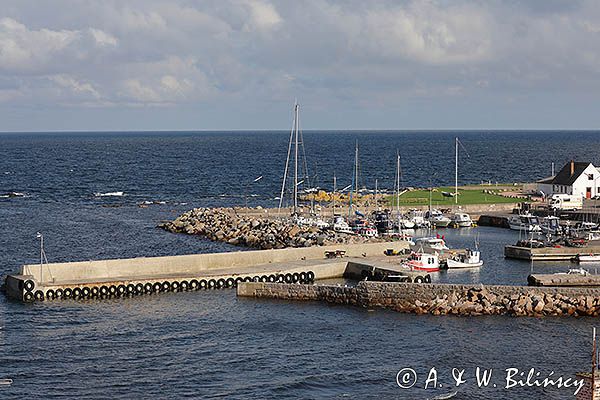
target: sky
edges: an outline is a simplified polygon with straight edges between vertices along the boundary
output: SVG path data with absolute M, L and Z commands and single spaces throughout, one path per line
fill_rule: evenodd
M 129 130 L 289 130 L 293 103 L 300 102 L 302 129 L 324 130 L 367 129 L 414 130 L 441 129 L 598 129 L 600 125 L 600 2 L 594 0 L 482 1 L 244 0 L 102 0 L 1 0 L 0 15 L 0 131 Z

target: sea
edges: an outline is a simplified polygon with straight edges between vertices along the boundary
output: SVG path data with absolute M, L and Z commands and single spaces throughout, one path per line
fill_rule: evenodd
M 165 398 L 224 399 L 429 399 L 456 392 L 455 399 L 573 399 L 575 387 L 535 386 L 535 379 L 575 378 L 575 373 L 591 369 L 591 328 L 599 325 L 594 318 L 547 318 L 422 316 L 309 302 L 275 301 L 237 298 L 232 290 L 176 293 L 99 301 L 59 301 L 25 304 L 0 296 L 0 379 L 12 379 L 12 385 L 0 385 L 0 399 L 108 398 L 115 399 Z M 39 231 L 44 235 L 45 252 L 50 262 L 233 251 L 245 250 L 205 239 L 162 231 L 156 225 L 194 207 L 251 206 L 274 207 L 278 204 L 290 136 L 290 131 L 240 131 L 232 132 L 53 132 L 0 134 L 0 277 L 16 271 L 22 264 L 40 262 Z M 552 162 L 557 170 L 571 159 L 600 164 L 600 137 L 597 132 L 539 131 L 323 131 L 304 131 L 301 148 L 311 185 L 331 190 L 335 174 L 338 189 L 351 184 L 356 145 L 359 150 L 359 185 L 393 190 L 397 151 L 401 157 L 403 186 L 453 185 L 456 136 L 459 140 L 459 184 L 531 182 L 551 175 Z M 503 246 L 518 240 L 518 232 L 488 227 L 440 231 L 451 247 L 469 247 L 478 239 L 486 265 L 478 271 L 442 272 L 433 278 L 438 282 L 524 285 L 530 271 L 565 271 L 569 263 L 531 263 L 504 259 Z M 490 382 L 477 382 L 477 371 L 491 374 Z M 339 279 L 331 284 L 353 284 Z M 3 196 L 10 192 L 22 194 L 16 197 Z

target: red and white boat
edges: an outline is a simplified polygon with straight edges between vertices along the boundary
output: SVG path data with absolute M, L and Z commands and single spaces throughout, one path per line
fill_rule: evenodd
M 422 253 L 412 253 L 406 261 L 401 265 L 412 270 L 430 272 L 436 272 L 440 271 L 439 259 L 437 254 Z

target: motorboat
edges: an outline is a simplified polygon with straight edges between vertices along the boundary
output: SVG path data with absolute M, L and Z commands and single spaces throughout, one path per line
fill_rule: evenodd
M 586 276 L 590 275 L 589 271 L 586 270 L 582 268 L 573 268 L 571 269 L 570 269 L 566 272 L 562 272 L 556 273 L 553 275 L 577 275 Z
M 437 253 L 432 254 L 423 252 L 419 253 L 413 252 L 406 261 L 401 264 L 404 267 L 414 271 L 437 272 L 440 270 L 439 263 L 439 259 Z
M 465 254 L 459 254 L 453 257 L 447 259 L 447 268 L 450 269 L 475 268 L 481 267 L 483 265 L 483 261 L 480 256 L 480 251 L 476 249 L 476 250 L 467 249 Z
M 510 229 L 529 232 L 537 232 L 541 231 L 539 220 L 537 217 L 529 213 L 524 213 L 526 214 L 511 215 L 508 220 L 508 222 Z
M 378 237 L 378 233 L 377 229 L 371 226 L 362 226 L 354 231 L 360 235 L 367 237 Z
M 346 221 L 344 217 L 340 216 L 335 216 L 333 222 L 333 229 L 335 232 L 349 234 L 354 234 L 354 232 L 347 222 Z
M 582 263 L 591 262 L 600 263 L 600 255 L 596 254 L 577 254 L 572 260 L 578 263 Z
M 452 222 L 451 219 L 443 215 L 440 211 L 436 209 L 432 209 L 425 214 L 426 218 L 432 226 L 434 226 L 440 228 L 444 228 L 446 227 Z
M 560 233 L 562 231 L 562 227 L 560 225 L 560 219 L 555 216 L 549 216 L 541 219 L 540 228 L 543 233 L 555 235 Z
M 415 244 L 411 247 L 413 251 L 430 252 L 436 252 L 441 254 L 449 250 L 443 238 L 435 237 L 423 237 L 421 238 L 414 239 Z
M 429 226 L 429 221 L 426 220 L 424 211 L 416 209 L 411 209 L 408 213 L 407 217 L 408 221 L 412 222 L 414 228 L 418 228 L 427 227 Z
M 598 228 L 598 224 L 592 222 L 586 221 L 580 221 L 575 224 L 575 230 L 578 231 L 587 231 L 594 230 Z
M 301 226 L 312 226 L 316 227 L 320 229 L 325 229 L 329 228 L 330 224 L 325 221 L 324 221 L 320 218 L 316 217 L 314 218 L 301 216 L 299 215 L 295 215 L 293 220 L 296 225 Z
M 414 221 L 404 218 L 400 218 L 398 222 L 399 225 L 401 229 L 413 229 L 417 227 L 417 226 Z
M 375 211 L 373 215 L 374 215 L 375 225 L 377 229 L 378 233 L 383 234 L 390 233 L 393 229 L 393 225 L 390 219 L 389 212 L 385 211 Z
M 474 224 L 469 214 L 465 213 L 454 213 L 451 218 L 451 221 L 454 226 L 459 227 L 470 227 Z

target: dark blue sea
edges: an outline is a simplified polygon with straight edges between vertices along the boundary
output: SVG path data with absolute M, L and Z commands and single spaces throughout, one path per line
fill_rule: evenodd
M 504 388 L 507 368 L 536 369 L 540 380 L 552 373 L 566 378 L 591 367 L 590 335 L 596 321 L 590 318 L 432 317 L 313 303 L 237 299 L 233 291 L 202 291 L 103 301 L 64 301 L 24 304 L 0 297 L 0 379 L 13 378 L 13 386 L 0 388 L 0 399 L 107 398 L 346 399 L 425 399 L 457 390 L 456 399 L 573 399 L 573 389 L 529 387 Z M 22 264 L 37 262 L 39 255 L 38 231 L 44 233 L 46 253 L 50 262 L 240 250 L 234 247 L 157 229 L 155 225 L 195 206 L 277 205 L 290 132 L 276 132 L 196 132 L 0 134 L 0 193 L 21 192 L 25 197 L 0 198 L 0 276 L 13 272 Z M 454 136 L 461 139 L 460 183 L 524 182 L 550 176 L 552 161 L 559 168 L 570 159 L 600 163 L 600 136 L 593 132 L 315 132 L 303 133 L 311 184 L 329 189 L 336 174 L 339 188 L 351 184 L 355 143 L 360 147 L 360 186 L 392 188 L 395 174 L 395 152 L 402 154 L 403 185 L 419 187 L 454 183 Z M 440 273 L 436 281 L 511 284 L 525 284 L 532 265 L 502 258 L 503 245 L 516 240 L 519 234 L 498 228 L 478 228 L 444 232 L 452 247 L 470 246 L 478 234 L 486 265 L 477 272 Z M 397 372 L 410 367 L 418 373 L 417 385 L 404 390 L 395 383 Z M 474 376 L 476 368 L 493 369 L 492 382 L 479 389 Z M 439 388 L 423 390 L 430 368 L 437 368 Z M 453 389 L 452 368 L 465 369 L 466 383 Z M 554 271 L 568 267 L 563 264 L 535 264 L 535 270 Z M 123 191 L 123 196 L 96 196 L 96 194 Z M 145 208 L 138 207 L 142 202 L 157 202 Z

